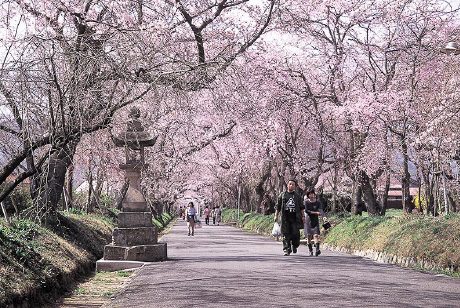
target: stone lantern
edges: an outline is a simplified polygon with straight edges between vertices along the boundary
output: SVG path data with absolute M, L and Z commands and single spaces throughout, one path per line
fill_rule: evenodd
M 126 156 L 126 162 L 119 167 L 124 171 L 129 181 L 129 187 L 122 203 L 122 211 L 118 216 L 118 228 L 113 229 L 112 238 L 112 243 L 104 247 L 104 255 L 103 259 L 97 262 L 96 271 L 114 271 L 118 270 L 138 267 L 142 266 L 145 262 L 149 262 L 166 260 L 167 256 L 167 248 L 166 243 L 158 243 L 158 237 L 157 230 L 152 221 L 152 214 L 142 193 L 140 183 L 141 171 L 149 166 L 145 164 L 144 154 L 144 148 L 155 144 L 156 137 L 151 138 L 147 131 L 145 132 L 140 121 L 140 110 L 137 108 L 132 108 L 130 112 L 126 131 L 117 136 L 111 138 L 117 147 L 124 147 Z

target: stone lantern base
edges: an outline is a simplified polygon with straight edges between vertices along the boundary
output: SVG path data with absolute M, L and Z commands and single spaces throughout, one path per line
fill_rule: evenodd
M 114 271 L 135 268 L 143 266 L 147 262 L 165 261 L 167 258 L 167 243 L 158 243 L 158 236 L 156 228 L 152 222 L 152 214 L 149 212 L 121 212 L 118 217 L 118 228 L 113 229 L 112 238 L 112 243 L 104 247 L 104 256 L 102 260 L 97 261 L 96 266 L 96 271 Z
M 138 261 L 149 262 L 162 261 L 166 260 L 167 256 L 167 246 L 165 242 L 160 244 L 149 245 L 129 246 L 124 246 L 106 245 L 104 248 L 104 260 L 121 260 Z

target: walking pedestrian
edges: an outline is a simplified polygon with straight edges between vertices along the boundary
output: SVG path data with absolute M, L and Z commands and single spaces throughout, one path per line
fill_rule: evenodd
M 193 202 L 189 202 L 188 206 L 186 210 L 186 218 L 188 229 L 188 236 L 194 236 L 195 222 L 196 218 L 197 220 L 196 214 L 196 210 L 194 206 Z
M 220 207 L 218 206 L 216 206 L 215 211 L 215 213 L 217 225 L 219 225 L 220 221 L 221 221 L 221 217 L 222 213 Z
M 217 224 L 216 223 L 216 207 L 213 207 L 212 212 L 211 210 L 211 215 L 213 219 L 213 225 Z
M 278 215 L 281 215 L 281 232 L 283 236 L 283 250 L 285 256 L 289 256 L 291 252 L 296 253 L 300 243 L 300 232 L 305 222 L 305 216 L 304 205 L 301 196 L 295 192 L 296 186 L 296 180 L 288 180 L 287 190 L 281 193 L 278 198 L 275 212 L 274 221 L 278 222 Z
M 304 229 L 304 234 L 307 239 L 307 243 L 309 251 L 309 255 L 313 257 L 313 250 L 312 239 L 314 240 L 315 250 L 315 256 L 319 256 L 321 254 L 320 247 L 320 237 L 319 239 L 320 231 L 319 217 L 321 214 L 323 222 L 327 222 L 327 218 L 323 210 L 322 205 L 320 201 L 316 199 L 316 195 L 314 190 L 310 190 L 307 194 L 305 199 L 304 204 L 306 215 L 306 219 Z
M 205 220 L 205 224 L 208 225 L 209 225 L 209 220 L 210 210 L 208 206 L 207 205 L 204 211 Z

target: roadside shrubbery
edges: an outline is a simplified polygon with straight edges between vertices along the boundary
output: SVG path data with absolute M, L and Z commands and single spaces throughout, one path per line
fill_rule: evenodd
M 175 214 L 173 213 L 163 213 L 162 212 L 161 217 L 155 218 L 153 218 L 153 221 L 156 226 L 160 229 L 163 229 L 175 216 Z

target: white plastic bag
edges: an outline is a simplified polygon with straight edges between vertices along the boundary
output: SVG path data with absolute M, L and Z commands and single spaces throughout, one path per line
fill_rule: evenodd
M 275 222 L 272 230 L 271 235 L 277 237 L 275 236 L 280 236 L 281 234 L 281 229 L 279 224 L 277 223 L 279 222 Z

